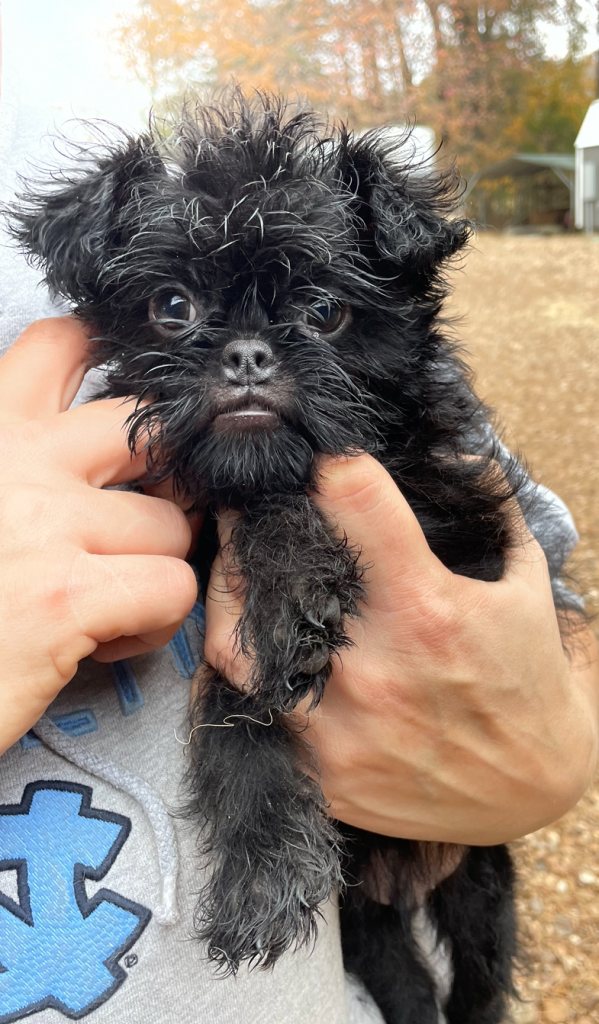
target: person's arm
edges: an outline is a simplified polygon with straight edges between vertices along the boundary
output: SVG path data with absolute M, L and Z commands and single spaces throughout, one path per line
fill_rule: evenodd
M 310 714 L 307 735 L 320 757 L 322 786 L 333 816 L 364 829 L 400 837 L 483 845 L 511 840 L 556 819 L 577 801 L 591 781 L 597 763 L 599 724 L 599 675 L 596 644 L 589 628 L 581 620 L 568 655 L 563 650 L 544 554 L 521 519 L 521 542 L 514 550 L 504 579 L 493 584 L 453 575 L 434 557 L 408 504 L 382 466 L 367 455 L 348 460 L 324 460 L 322 493 L 315 499 L 369 562 L 367 597 L 360 617 L 350 625 L 354 645 L 336 662 L 321 705 Z M 242 660 L 233 655 L 232 634 L 239 608 L 223 595 L 218 563 L 207 605 L 206 658 L 239 684 L 246 676 Z
M 0 360 L 0 684 L 0 754 L 36 722 L 64 685 L 72 678 L 81 659 L 93 653 L 103 660 L 114 660 L 162 646 L 173 635 L 197 598 L 195 573 L 184 560 L 190 541 L 190 529 L 183 513 L 170 502 L 133 493 L 100 489 L 106 485 L 128 481 L 145 474 L 145 456 L 130 457 L 123 425 L 130 407 L 120 400 L 103 401 L 67 411 L 85 372 L 87 337 L 74 319 L 67 317 L 34 323 Z

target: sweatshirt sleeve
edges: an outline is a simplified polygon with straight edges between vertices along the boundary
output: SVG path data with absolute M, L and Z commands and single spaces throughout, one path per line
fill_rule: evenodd
M 517 497 L 529 529 L 544 551 L 548 563 L 555 603 L 559 609 L 584 612 L 584 600 L 569 586 L 565 565 L 580 539 L 571 513 L 564 501 L 546 487 L 534 481 L 525 471 L 521 469 L 522 475 Z M 487 423 L 486 440 L 492 442 L 495 457 L 505 471 L 514 464 L 515 457 L 497 437 Z M 480 450 L 480 445 L 474 445 L 475 450 Z

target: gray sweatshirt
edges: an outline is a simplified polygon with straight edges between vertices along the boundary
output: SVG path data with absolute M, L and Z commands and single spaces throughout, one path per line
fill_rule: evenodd
M 272 972 L 241 970 L 236 978 L 219 978 L 191 933 L 195 896 L 204 874 L 193 828 L 179 813 L 185 798 L 182 782 L 186 759 L 186 721 L 190 679 L 201 655 L 203 610 L 198 604 L 172 642 L 157 653 L 103 667 L 88 659 L 39 724 L 3 756 L 0 777 L 0 960 L 6 971 L 0 974 L 0 1023 L 32 1016 L 42 1024 L 91 1015 L 96 1024 L 196 1024 L 199 1020 L 219 1024 L 315 1024 L 365 1024 L 381 1018 L 359 985 L 348 983 L 343 971 L 336 906 L 327 905 L 314 949 L 285 955 Z

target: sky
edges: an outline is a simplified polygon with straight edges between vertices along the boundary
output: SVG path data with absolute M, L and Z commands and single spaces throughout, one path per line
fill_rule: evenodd
M 596 50 L 599 42 L 597 28 L 599 13 L 596 0 L 579 0 L 582 11 L 583 20 L 587 27 L 586 51 L 590 53 Z M 565 55 L 566 47 L 566 39 L 564 31 L 556 26 L 545 25 L 545 41 L 546 51 L 549 56 L 559 58 Z
M 148 90 L 125 68 L 123 58 L 118 52 L 114 37 L 118 14 L 131 13 L 138 5 L 138 0 L 1 0 L 3 61 L 10 66 L 12 79 L 16 78 L 23 103 L 56 111 L 58 121 L 65 117 L 104 117 L 127 127 L 139 127 L 146 117 L 152 102 Z

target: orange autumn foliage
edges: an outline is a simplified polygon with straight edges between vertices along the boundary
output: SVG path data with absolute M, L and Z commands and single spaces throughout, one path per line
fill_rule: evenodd
M 508 154 L 521 145 L 537 150 L 571 147 L 590 89 L 589 62 L 580 59 L 583 32 L 577 0 L 494 0 L 493 5 L 467 0 L 197 0 L 147 0 L 136 15 L 121 21 L 120 44 L 130 65 L 151 85 L 159 109 L 167 105 L 167 98 L 198 89 L 202 92 L 235 78 L 241 85 L 298 94 L 322 111 L 347 118 L 358 128 L 389 122 L 403 123 L 408 117 L 433 126 L 453 154 L 459 155 L 465 173 Z M 545 58 L 539 20 L 562 25 L 569 52 L 561 64 Z

